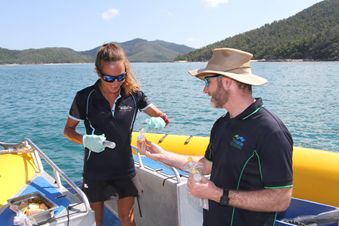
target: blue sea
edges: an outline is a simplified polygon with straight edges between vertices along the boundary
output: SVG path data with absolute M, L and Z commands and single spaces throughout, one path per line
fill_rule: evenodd
M 0 65 L 0 141 L 7 142 L 18 142 L 25 138 L 29 138 L 36 144 L 69 176 L 77 181 L 81 176 L 83 157 L 83 149 L 81 145 L 74 144 L 63 137 L 63 130 L 68 114 L 69 108 L 76 92 L 81 89 L 94 83 L 97 78 L 93 64 L 55 64 L 51 65 Z M 295 146 L 299 146 L 339 152 L 339 62 L 252 62 L 253 72 L 268 79 L 268 83 L 261 87 L 254 87 L 253 92 L 254 96 L 263 98 L 265 106 L 281 118 L 289 129 L 294 139 Z M 207 63 L 199 62 L 197 63 L 132 63 L 133 71 L 143 90 L 150 98 L 152 102 L 167 114 L 171 121 L 168 128 L 153 132 L 208 136 L 211 128 L 215 120 L 226 112 L 221 109 L 210 108 L 210 98 L 202 92 L 204 83 L 190 76 L 186 71 L 204 67 Z M 138 116 L 134 128 L 135 132 L 143 128 L 146 116 L 142 111 Z M 78 131 L 85 131 L 82 124 Z

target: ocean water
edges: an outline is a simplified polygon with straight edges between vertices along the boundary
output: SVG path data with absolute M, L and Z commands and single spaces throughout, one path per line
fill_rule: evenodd
M 74 144 L 63 137 L 63 130 L 71 103 L 77 91 L 94 83 L 97 77 L 93 64 L 62 64 L 58 65 L 0 65 L 0 141 L 7 142 L 18 142 L 25 138 L 29 138 L 36 144 L 69 176 L 73 179 L 79 179 L 81 175 L 83 159 L 83 149 L 81 145 Z M 261 87 L 254 87 L 253 92 L 254 96 L 263 98 L 265 106 L 281 118 L 289 129 L 293 137 L 295 146 L 300 146 L 331 151 L 339 151 L 339 91 L 339 62 L 252 62 L 253 72 L 268 79 L 268 83 Z M 166 133 L 208 136 L 211 128 L 215 120 L 226 112 L 221 109 L 210 108 L 210 98 L 202 92 L 204 83 L 190 76 L 187 71 L 193 69 L 205 67 L 206 63 L 133 63 L 132 67 L 136 77 L 140 83 L 143 91 L 149 96 L 153 103 L 167 114 L 171 122 L 168 128 L 155 132 Z M 135 132 L 141 129 L 147 116 L 143 113 L 139 113 L 134 128 Z M 78 129 L 83 132 L 85 128 L 81 124 Z

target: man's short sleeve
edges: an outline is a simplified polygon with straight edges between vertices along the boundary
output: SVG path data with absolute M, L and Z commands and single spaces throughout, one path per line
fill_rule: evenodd
M 280 131 L 276 131 L 264 139 L 265 143 L 259 147 L 259 153 L 261 164 L 264 187 L 267 188 L 292 187 L 293 182 L 292 159 L 292 155 L 293 143 L 291 138 L 288 132 Z
M 212 145 L 213 144 L 209 143 L 206 149 L 204 157 L 208 160 L 212 162 L 213 162 L 213 154 Z
M 213 156 L 216 151 L 216 144 L 217 144 L 219 139 L 221 139 L 220 136 L 221 133 L 219 132 L 221 131 L 223 127 L 223 122 L 222 124 L 223 118 L 224 117 L 220 117 L 213 125 L 212 129 L 211 130 L 209 141 L 209 143 L 206 149 L 204 157 L 208 160 L 212 162 L 213 162 Z

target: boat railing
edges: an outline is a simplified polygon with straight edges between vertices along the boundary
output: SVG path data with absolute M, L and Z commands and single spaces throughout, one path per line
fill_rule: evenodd
M 38 147 L 29 139 L 27 138 L 22 141 L 22 142 L 18 144 L 0 143 L 0 145 L 7 149 L 7 153 L 23 151 L 26 146 L 28 152 L 32 153 L 32 156 L 33 160 L 38 168 L 38 172 L 40 173 L 44 172 L 44 168 L 42 163 L 41 160 L 42 159 L 50 166 L 53 171 L 54 177 L 53 177 L 56 182 L 56 187 L 57 185 L 59 189 L 63 186 L 61 180 L 62 177 L 66 183 L 73 189 L 83 203 L 84 203 L 86 212 L 89 212 L 90 208 L 90 205 L 88 200 L 86 196 L 83 192 L 65 173 Z
M 134 149 L 137 155 L 138 161 L 141 169 L 145 168 L 140 152 L 138 148 L 139 147 L 137 147 L 133 145 L 131 145 L 132 149 Z M 178 184 L 182 182 L 182 180 L 178 170 L 174 167 L 173 167 L 166 165 L 168 167 L 172 170 L 175 176 L 176 180 Z

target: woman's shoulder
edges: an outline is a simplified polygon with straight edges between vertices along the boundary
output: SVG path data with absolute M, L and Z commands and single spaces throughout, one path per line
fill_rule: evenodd
M 77 95 L 86 96 L 88 95 L 95 90 L 96 84 L 93 84 L 93 85 L 86 87 L 78 91 L 77 90 Z
M 127 94 L 126 94 L 123 92 L 125 96 L 141 97 L 145 96 L 144 92 L 143 91 L 139 89 L 139 90 L 132 91 L 131 93 Z

